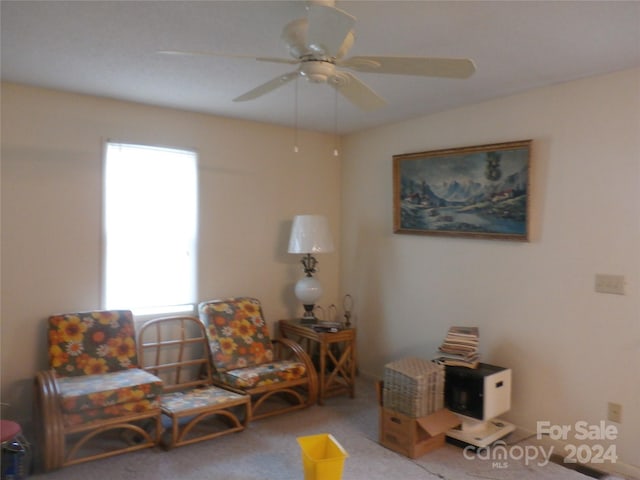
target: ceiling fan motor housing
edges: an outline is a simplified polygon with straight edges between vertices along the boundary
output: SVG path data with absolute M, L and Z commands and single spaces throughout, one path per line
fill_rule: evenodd
M 325 83 L 336 74 L 335 66 L 332 62 L 317 60 L 310 60 L 302 63 L 299 70 L 302 76 L 306 78 L 312 83 Z

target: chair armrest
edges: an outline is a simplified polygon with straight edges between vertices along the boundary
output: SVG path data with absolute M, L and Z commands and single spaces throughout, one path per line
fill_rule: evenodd
M 64 425 L 59 396 L 59 391 L 56 376 L 52 370 L 41 371 L 36 374 L 34 385 L 35 392 L 34 401 L 34 417 L 36 421 L 35 427 L 40 448 L 44 470 L 47 471 L 59 468 L 63 465 L 65 452 L 65 444 Z
M 284 352 L 283 353 L 284 348 L 294 355 L 297 360 L 305 364 L 306 371 L 309 378 L 309 389 L 308 393 L 309 397 L 309 404 L 313 404 L 317 401 L 318 387 L 318 378 L 316 370 L 310 357 L 301 345 L 290 339 L 284 338 L 271 339 L 273 344 L 278 350 L 278 347 L 285 347 L 280 349 L 280 356 L 282 356 Z

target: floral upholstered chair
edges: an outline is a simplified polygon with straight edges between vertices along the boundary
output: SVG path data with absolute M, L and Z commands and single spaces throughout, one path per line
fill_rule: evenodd
M 208 340 L 205 328 L 198 318 L 189 316 L 172 316 L 150 320 L 141 327 L 138 334 L 139 360 L 142 368 L 160 377 L 164 384 L 164 392 L 161 397 L 161 407 L 163 414 L 170 423 L 170 434 L 164 444 L 168 448 L 189 444 L 244 430 L 250 417 L 250 397 L 243 392 L 219 387 L 214 385 Z
M 287 339 L 271 339 L 262 311 L 260 302 L 256 298 L 241 297 L 203 302 L 199 305 L 200 320 L 206 325 L 216 379 L 222 384 L 243 390 L 252 397 L 252 418 L 256 419 L 310 406 L 316 402 L 318 385 L 317 374 L 309 357 L 299 344 Z M 287 403 L 276 402 L 277 398 Z
M 116 310 L 54 315 L 49 318 L 49 356 L 50 370 L 39 372 L 36 376 L 36 411 L 39 415 L 44 469 L 48 470 L 131 451 L 156 446 L 161 432 L 159 398 L 163 388 L 161 379 L 137 367 L 137 354 L 132 313 L 126 310 Z M 88 454 L 82 448 L 97 443 L 90 441 L 97 436 L 116 429 L 129 433 L 119 437 L 123 442 L 112 449 L 97 451 L 92 448 Z

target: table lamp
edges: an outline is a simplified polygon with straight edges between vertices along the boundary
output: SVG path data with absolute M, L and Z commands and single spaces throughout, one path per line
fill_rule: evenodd
M 316 272 L 317 259 L 311 254 L 332 252 L 334 248 L 326 217 L 319 215 L 299 215 L 294 217 L 288 249 L 288 253 L 305 254 L 300 263 L 303 264 L 305 276 L 298 281 L 295 286 L 295 292 L 296 296 L 304 306 L 303 323 L 315 323 L 317 320 L 313 312 L 315 304 L 322 294 L 322 287 L 318 279 L 311 275 Z

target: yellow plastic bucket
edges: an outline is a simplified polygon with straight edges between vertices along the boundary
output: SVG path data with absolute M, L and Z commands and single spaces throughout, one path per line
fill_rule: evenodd
M 344 462 L 348 455 L 344 449 L 331 434 L 318 434 L 304 437 L 298 437 L 297 440 L 300 446 L 302 454 L 302 460 L 305 480 L 341 480 Z

